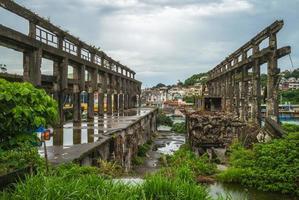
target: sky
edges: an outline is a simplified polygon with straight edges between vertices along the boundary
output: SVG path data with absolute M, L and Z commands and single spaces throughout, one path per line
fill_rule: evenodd
M 143 82 L 143 87 L 149 87 L 161 82 L 165 84 L 174 84 L 179 80 L 183 81 L 193 74 L 209 71 L 264 28 L 276 20 L 284 19 L 284 28 L 278 34 L 278 47 L 290 45 L 292 49 L 291 58 L 295 68 L 299 67 L 299 0 L 17 0 L 15 1 L 44 17 L 49 18 L 52 23 L 61 27 L 89 44 L 99 47 L 111 57 L 134 70 L 137 79 Z M 22 54 L 0 47 L 0 64 L 5 63 L 11 71 L 18 72 L 22 67 Z M 28 23 L 20 18 L 0 8 L 0 23 L 6 26 L 14 28 L 24 33 L 28 33 Z M 279 60 L 279 67 L 283 70 L 292 68 L 289 56 Z M 43 71 L 49 70 L 49 62 L 44 60 Z M 266 66 L 261 70 L 265 72 Z

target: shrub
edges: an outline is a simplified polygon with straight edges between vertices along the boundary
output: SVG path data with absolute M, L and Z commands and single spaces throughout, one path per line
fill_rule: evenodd
M 173 122 L 170 117 L 167 116 L 161 112 L 159 112 L 157 116 L 157 125 L 159 125 L 172 126 L 173 124 Z
M 181 123 L 177 123 L 173 124 L 172 129 L 171 127 L 171 131 L 175 132 L 176 133 L 186 133 L 186 126 L 185 122 L 179 122 Z
M 265 191 L 276 191 L 284 193 L 291 193 L 299 195 L 298 183 L 299 177 L 299 132 L 290 132 L 281 139 L 275 139 L 267 143 L 255 144 L 252 150 L 245 149 L 238 144 L 233 146 L 231 153 L 230 160 L 231 168 L 223 172 L 218 176 L 220 180 L 231 182 L 236 182 Z M 292 130 L 297 130 L 297 128 L 292 127 Z
M 12 138 L 22 134 L 30 134 L 40 126 L 54 125 L 57 120 L 58 113 L 57 112 L 57 105 L 56 101 L 46 94 L 47 93 L 43 90 L 35 88 L 32 84 L 28 83 L 24 83 L 10 82 L 0 79 L 0 139 L 2 148 L 6 149 L 10 148 L 8 142 Z
M 123 170 L 122 166 L 119 165 L 119 164 L 115 162 L 111 162 L 103 160 L 98 160 L 98 166 L 101 173 L 101 174 L 106 175 L 111 177 L 115 177 L 119 176 L 123 174 Z
M 0 152 L 0 175 L 1 175 L 14 171 L 14 170 L 26 167 L 34 167 L 41 166 L 42 164 L 42 160 L 39 155 L 36 148 L 34 148 L 30 146 L 25 145 L 22 147 L 20 147 L 16 149 L 5 151 Z

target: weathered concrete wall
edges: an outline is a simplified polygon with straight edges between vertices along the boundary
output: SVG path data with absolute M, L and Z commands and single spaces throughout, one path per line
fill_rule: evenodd
M 101 143 L 80 156 L 76 161 L 83 165 L 97 165 L 97 160 L 101 159 L 111 161 L 115 161 L 125 168 L 126 172 L 130 170 L 132 166 L 131 162 L 133 157 L 137 155 L 139 145 L 142 145 L 152 138 L 152 134 L 157 130 L 156 120 L 156 116 L 159 110 L 155 109 L 142 117 L 138 120 L 131 123 L 125 128 L 117 130 L 111 133 L 111 137 L 107 139 Z
M 250 146 L 254 143 L 258 141 L 257 136 L 260 130 L 261 130 L 258 124 L 253 124 L 246 122 L 244 122 L 237 118 L 234 114 L 230 113 L 220 112 L 208 112 L 196 112 L 187 114 L 186 120 L 187 127 L 187 131 L 186 140 L 193 150 L 195 152 L 200 155 L 206 153 L 210 154 L 212 159 L 214 153 L 217 148 L 222 149 L 225 151 L 230 144 L 236 139 L 242 142 L 245 146 Z

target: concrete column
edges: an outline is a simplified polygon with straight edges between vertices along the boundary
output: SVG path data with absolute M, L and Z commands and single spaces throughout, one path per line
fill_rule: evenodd
M 90 84 L 88 88 L 88 105 L 87 116 L 89 119 L 93 119 L 94 117 L 94 91 L 96 91 L 97 87 L 97 71 L 94 69 L 89 69 L 89 73 L 91 77 L 90 82 Z
M 29 82 L 30 82 L 35 86 L 41 86 L 41 71 L 42 53 L 42 49 L 35 49 L 37 50 L 29 51 L 25 51 L 23 54 L 23 80 Z
M 29 35 L 28 36 L 35 39 L 36 37 L 36 25 L 33 21 L 29 21 Z
M 104 109 L 105 101 L 104 97 L 105 95 L 103 94 L 107 93 L 107 77 L 106 73 L 102 73 L 101 76 L 101 89 L 99 91 L 99 110 L 98 108 L 99 115 L 103 115 L 104 113 Z M 102 65 L 104 59 L 102 59 Z
M 104 94 L 102 90 L 99 90 L 98 99 L 98 114 L 101 116 L 103 116 L 104 112 Z
M 277 49 L 277 41 L 276 34 L 271 34 L 269 38 L 269 46 L 272 51 L 272 53 L 269 58 L 268 61 L 267 66 L 268 73 L 267 86 L 267 101 L 266 99 L 267 111 L 266 116 L 278 122 L 279 122 L 279 109 L 278 111 L 279 105 L 278 95 L 279 75 L 280 69 L 278 68 L 277 59 L 275 52 Z
M 118 107 L 118 101 L 119 103 L 118 95 L 119 94 L 115 93 L 113 95 L 113 110 L 114 112 L 118 112 L 119 108 Z
M 30 53 L 28 51 L 24 51 L 23 56 L 23 81 L 30 82 Z
M 59 62 L 55 61 L 53 61 L 53 79 L 54 77 L 53 84 L 53 95 L 55 100 L 58 101 L 59 97 L 58 92 L 59 94 L 60 89 L 60 85 L 59 80 L 60 79 L 59 74 Z
M 74 80 L 73 91 L 73 119 L 76 123 L 77 122 L 81 120 L 81 112 L 80 95 L 80 84 L 79 86 L 80 69 L 78 67 L 74 67 L 73 75 Z
M 238 73 L 236 69 L 235 76 L 235 112 L 238 117 L 240 116 L 240 89 L 239 80 L 237 80 Z
M 88 106 L 87 115 L 88 119 L 93 119 L 94 117 L 94 93 L 91 87 L 89 87 L 88 90 L 88 104 L 87 108 Z
M 253 94 L 252 107 L 252 121 L 260 125 L 261 125 L 261 103 L 260 98 L 261 94 L 260 81 L 260 66 L 259 61 L 256 57 L 253 62 L 252 75 L 252 90 Z M 259 51 L 259 47 L 258 45 L 254 45 L 253 48 L 253 55 L 257 54 Z
M 81 119 L 81 111 L 80 96 L 80 92 L 76 91 L 78 90 L 74 88 L 76 88 L 76 85 L 74 85 L 73 94 L 73 119 L 75 122 L 79 122 Z
M 124 81 L 125 85 L 125 89 L 124 98 L 124 108 L 127 109 L 129 108 L 128 101 L 128 90 L 129 92 L 128 87 L 128 80 L 125 79 L 125 83 Z
M 113 113 L 112 108 L 112 95 L 110 91 L 110 89 L 107 93 L 107 112 L 108 114 L 112 114 Z
M 122 93 L 120 94 L 119 95 L 119 110 L 121 113 L 124 109 L 124 94 Z
M 62 125 L 65 120 L 64 113 L 63 109 L 66 96 L 66 91 L 68 88 L 68 81 L 67 77 L 68 71 L 68 59 L 66 58 L 64 58 L 60 61 L 59 66 L 59 74 L 58 81 L 59 79 L 60 88 L 58 96 L 59 100 L 58 99 L 58 104 L 60 120 L 60 125 Z
M 234 80 L 233 77 L 233 72 L 229 72 L 228 74 L 230 90 L 229 91 L 229 105 L 228 105 L 230 113 L 231 112 L 233 112 L 234 108 L 233 110 L 234 104 L 233 99 L 234 101 L 233 96 L 234 87 L 233 80 Z

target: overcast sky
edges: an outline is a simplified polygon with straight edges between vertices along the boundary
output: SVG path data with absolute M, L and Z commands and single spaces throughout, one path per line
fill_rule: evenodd
M 289 45 L 293 48 L 291 56 L 295 67 L 299 67 L 299 0 L 15 0 L 43 17 L 49 18 L 54 23 L 90 44 L 101 47 L 107 54 L 136 71 L 136 77 L 143 82 L 143 87 L 148 87 L 159 83 L 172 84 L 179 80 L 183 80 L 195 73 L 206 72 L 220 62 L 227 56 L 250 39 L 265 27 L 269 25 L 277 19 L 283 19 L 285 23 L 284 27 L 278 34 L 278 47 Z M 1 8 L 0 13 L 0 24 L 15 28 L 25 33 L 28 31 L 27 24 L 23 21 Z M 20 68 L 22 61 L 19 54 L 0 48 L 0 64 L 5 63 L 11 68 Z M 280 68 L 285 69 L 291 69 L 290 58 L 286 57 L 279 62 Z

